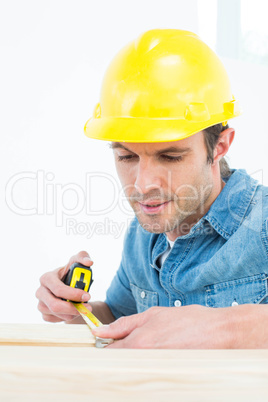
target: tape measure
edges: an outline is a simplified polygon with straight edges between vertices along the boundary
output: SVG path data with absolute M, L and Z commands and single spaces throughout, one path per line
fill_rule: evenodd
M 79 263 L 72 264 L 63 281 L 66 285 L 83 290 L 89 292 L 91 286 L 93 282 L 92 269 Z M 72 303 L 86 323 L 90 329 L 94 329 L 103 325 L 82 303 L 66 300 Z M 106 346 L 114 341 L 113 339 L 107 339 L 96 337 L 96 347 L 102 348 Z
M 87 292 L 88 292 L 93 282 L 92 273 L 92 272 L 91 268 L 79 263 L 75 263 L 73 264 L 72 264 L 64 280 L 64 283 L 69 286 L 83 290 Z

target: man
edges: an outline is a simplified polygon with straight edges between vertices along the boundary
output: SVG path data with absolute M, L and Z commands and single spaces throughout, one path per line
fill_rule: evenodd
M 268 268 L 268 189 L 259 185 L 243 170 L 230 170 L 224 158 L 234 138 L 234 131 L 226 122 L 240 114 L 239 105 L 232 95 L 226 71 L 217 56 L 193 33 L 179 30 L 150 30 L 119 52 L 108 69 L 103 82 L 100 101 L 95 108 L 93 118 L 86 123 L 85 132 L 90 137 L 111 141 L 118 174 L 126 195 L 136 215 L 126 234 L 121 264 L 108 290 L 105 302 L 92 302 L 86 306 L 107 325 L 94 332 L 102 337 L 119 339 L 110 347 L 155 348 L 255 348 L 268 347 L 267 310 L 268 296 L 267 286 Z M 87 252 L 80 252 L 63 267 L 41 276 L 41 285 L 36 294 L 39 300 L 39 308 L 45 321 L 81 323 L 75 309 L 61 298 L 87 302 L 90 297 L 86 292 L 63 285 L 61 279 L 74 261 L 89 266 L 93 264 Z

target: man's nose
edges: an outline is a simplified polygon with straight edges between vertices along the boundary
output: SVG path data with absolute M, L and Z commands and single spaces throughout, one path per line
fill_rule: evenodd
M 151 190 L 157 188 L 161 188 L 161 178 L 159 173 L 159 169 L 150 161 L 141 161 L 141 159 L 137 167 L 136 178 L 134 185 L 137 191 L 143 194 L 145 194 Z

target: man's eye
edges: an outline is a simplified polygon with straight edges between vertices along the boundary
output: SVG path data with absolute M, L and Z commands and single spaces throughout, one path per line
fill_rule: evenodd
M 121 155 L 123 156 L 118 155 L 117 157 L 118 161 L 128 161 L 134 158 L 136 156 L 134 155 Z
M 175 156 L 165 155 L 161 155 L 161 158 L 169 162 L 177 162 L 182 160 L 182 156 Z

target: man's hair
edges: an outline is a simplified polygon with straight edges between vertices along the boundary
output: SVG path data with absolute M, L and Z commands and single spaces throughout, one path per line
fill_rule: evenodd
M 228 124 L 227 123 L 224 127 L 221 123 L 214 125 L 207 128 L 202 131 L 204 131 L 204 135 L 205 143 L 207 150 L 207 162 L 209 163 L 213 163 L 214 161 L 214 150 L 217 144 L 220 137 L 221 132 L 229 128 Z M 229 167 L 228 163 L 224 157 L 219 161 L 221 177 L 227 177 L 231 175 L 230 167 Z

